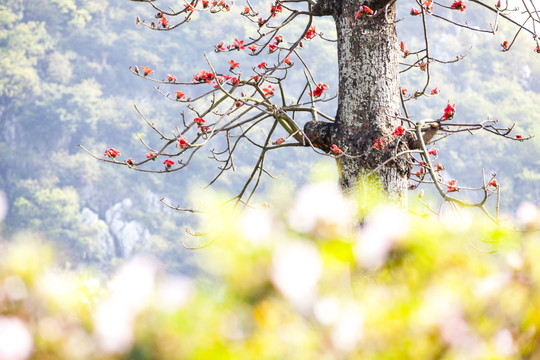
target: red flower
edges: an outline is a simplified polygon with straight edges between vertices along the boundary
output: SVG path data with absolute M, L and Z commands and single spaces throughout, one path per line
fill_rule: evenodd
M 252 51 L 253 52 L 255 52 L 257 49 L 258 48 L 257 45 L 253 44 L 249 46 L 248 45 L 248 49 Z
M 413 8 L 410 11 L 410 15 L 415 16 L 421 16 L 421 12 L 417 9 Z
M 207 8 L 209 5 L 209 0 L 203 0 L 202 2 L 203 8 Z
M 235 104 L 238 108 L 239 107 L 243 105 L 243 102 L 239 100 L 238 101 L 237 100 Z
M 203 125 L 201 124 L 205 123 L 205 120 L 201 118 L 197 118 L 199 117 L 195 118 L 194 117 L 194 122 L 198 124 L 199 125 Z
M 232 60 L 228 61 L 228 62 L 230 65 L 230 71 L 234 70 L 237 67 L 239 67 L 239 63 L 235 62 Z
M 406 48 L 402 40 L 400 43 L 400 49 L 403 53 L 403 57 L 406 58 L 410 53 L 411 52 L 407 49 Z
M 437 156 L 438 154 L 438 150 L 437 148 L 433 148 L 429 150 L 428 153 L 430 155 L 432 155 Z
M 277 48 L 277 44 L 275 43 L 270 44 L 268 45 L 269 53 L 273 53 Z
M 501 45 L 503 49 L 503 51 L 508 50 L 509 46 L 508 40 L 507 42 L 506 40 L 502 42 Z
M 400 136 L 404 135 L 406 131 L 404 127 L 403 129 L 403 126 L 399 126 L 394 130 L 395 131 L 391 134 L 396 136 Z
M 401 89 L 402 94 L 405 95 L 408 91 L 408 89 L 406 88 L 402 88 L 404 89 Z
M 282 6 L 278 3 L 276 6 L 272 5 L 270 10 L 273 18 L 274 18 L 279 11 L 281 13 L 283 9 L 282 10 Z
M 170 74 L 167 74 L 168 81 L 171 82 L 176 82 L 177 80 L 178 79 L 174 76 Z
M 104 156 L 109 157 L 115 159 L 113 158 L 117 158 L 116 157 L 121 155 L 120 151 L 117 150 L 113 148 L 110 148 L 104 152 Z
M 257 66 L 259 69 L 264 69 L 262 68 L 266 69 L 268 65 L 266 62 L 262 62 Z
M 462 0 L 455 0 L 453 4 L 451 5 L 451 9 L 458 10 L 462 12 L 466 9 L 466 5 L 464 4 Z
M 449 182 L 448 180 L 447 191 L 448 192 L 455 192 L 460 190 L 456 187 L 455 188 L 456 182 L 456 180 L 450 180 Z
M 426 71 L 427 67 L 427 63 L 422 61 L 418 62 L 417 64 L 419 67 L 421 71 Z
M 425 0 L 423 4 L 424 6 L 427 10 L 432 12 L 433 10 L 432 0 Z
M 540 55 L 540 45 L 537 45 L 535 49 L 534 48 L 534 52 L 539 53 Z
M 279 138 L 275 141 L 272 142 L 273 145 L 278 145 L 282 144 L 285 140 L 281 137 Z
M 373 147 L 374 148 L 378 150 L 384 149 L 385 147 L 385 141 L 382 139 L 376 139 L 374 144 Z
M 259 26 L 260 27 L 261 27 L 265 24 L 266 20 L 262 19 L 264 18 L 259 18 L 257 22 Z
M 440 89 L 439 91 L 438 87 L 435 87 L 435 88 L 431 90 L 430 94 L 432 95 L 436 95 L 440 93 Z
M 237 50 L 241 50 L 245 48 L 243 44 L 244 43 L 243 39 L 242 42 L 235 38 L 234 42 L 232 46 L 233 48 Z
M 315 26 L 311 26 L 309 30 L 306 33 L 305 37 L 306 39 L 310 39 L 314 38 L 317 34 L 316 31 Z
M 436 171 L 441 171 L 445 169 L 443 165 L 440 163 L 438 163 L 434 165 Z
M 169 23 L 169 20 L 164 16 L 162 16 L 160 20 L 159 19 L 158 24 L 161 24 L 165 29 L 168 25 Z
M 224 47 L 224 43 L 222 40 L 221 42 L 215 45 L 216 52 L 219 51 L 225 51 L 227 50 L 225 46 Z
M 494 179 L 492 180 L 488 183 L 488 187 L 489 186 L 497 187 L 498 185 L 497 181 L 498 180 Z
M 263 93 L 264 91 L 265 95 L 266 98 L 274 95 L 275 89 L 270 85 L 269 84 L 267 88 L 263 88 Z
M 501 6 L 501 2 L 502 1 L 498 0 L 495 6 L 496 6 L 496 7 L 498 10 Z
M 341 149 L 338 146 L 334 144 L 332 144 L 330 148 L 331 152 L 336 153 L 334 154 L 338 154 L 342 153 Z
M 420 176 L 424 173 L 424 169 L 423 167 L 421 168 L 412 175 L 414 175 L 418 177 L 422 177 Z
M 373 15 L 373 11 L 367 6 L 364 5 L 360 7 L 360 8 L 357 12 L 355 16 L 355 20 L 356 20 L 364 15 Z
M 186 148 L 188 144 L 186 140 L 183 138 L 178 138 L 177 141 L 178 139 L 178 143 L 177 145 L 182 148 Z
M 172 167 L 173 164 L 174 166 L 174 161 L 170 160 L 171 159 L 166 159 L 163 163 L 166 167 L 167 171 L 168 170 Z
M 442 117 L 442 119 L 447 120 L 451 120 L 453 117 L 455 113 L 455 104 L 448 104 L 446 108 L 444 109 L 444 113 Z
M 286 64 L 290 66 L 292 66 L 294 63 L 291 61 L 290 56 L 288 56 L 282 61 Z
M 324 91 L 328 89 L 328 85 L 324 83 L 318 83 L 318 84 L 314 91 L 313 90 L 313 94 L 310 91 L 309 95 L 313 95 L 314 98 L 315 97 L 320 97 L 323 93 Z
M 281 35 L 279 35 L 275 37 L 275 41 L 278 43 L 282 42 L 283 40 L 283 36 Z
M 141 66 L 142 71 L 143 69 L 144 76 L 146 76 L 154 72 L 154 71 L 149 68 L 150 67 L 145 66 Z
M 156 156 L 157 156 L 157 152 L 150 152 L 146 154 L 146 158 L 148 159 L 153 158 L 154 161 Z
M 129 158 L 126 160 L 126 164 L 131 167 L 132 166 L 134 166 L 134 160 L 131 158 Z
M 521 140 L 522 140 L 522 135 L 519 134 L 515 136 L 516 139 Z
M 185 98 L 185 94 L 184 93 L 180 91 L 176 91 L 175 94 L 176 92 L 176 99 L 178 100 L 184 98 Z
M 250 8 L 248 6 L 244 6 L 244 9 L 242 13 L 240 14 L 244 15 L 248 15 L 250 12 Z

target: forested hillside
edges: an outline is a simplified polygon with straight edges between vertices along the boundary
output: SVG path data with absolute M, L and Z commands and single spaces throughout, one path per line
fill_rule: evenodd
M 189 238 L 184 228 L 197 225 L 194 217 L 167 209 L 158 200 L 165 196 L 174 205 L 194 200 L 188 191 L 211 179 L 216 167 L 200 158 L 186 172 L 166 174 L 137 173 L 127 168 L 100 163 L 79 148 L 79 143 L 100 157 L 110 147 L 121 150 L 120 162 L 130 157 L 141 159 L 146 155 L 138 136 L 151 139 L 151 133 L 133 107 L 136 103 L 149 119 L 170 132 L 180 121 L 180 108 L 154 91 L 153 84 L 133 76 L 128 70 L 131 65 L 149 66 L 160 74 L 172 73 L 187 80 L 204 67 L 203 51 L 214 59 L 213 44 L 245 34 L 241 24 L 234 25 L 222 15 L 215 15 L 213 28 L 202 26 L 204 14 L 187 26 L 168 32 L 154 32 L 136 25 L 136 16 L 149 18 L 153 16 L 149 7 L 129 1 L 35 0 L 6 0 L 0 6 L 0 150 L 0 189 L 8 195 L 9 211 L 2 230 L 2 236 L 11 237 L 22 231 L 38 232 L 58 246 L 64 259 L 72 264 L 93 263 L 105 268 L 140 250 L 148 250 L 159 256 L 175 271 L 189 266 L 189 252 L 181 246 L 180 239 Z M 505 123 L 515 122 L 522 135 L 539 133 L 538 116 L 540 108 L 540 55 L 533 52 L 529 45 L 518 41 L 511 51 L 500 53 L 500 44 L 507 34 L 504 30 L 496 36 L 482 36 L 458 33 L 459 43 L 442 34 L 436 50 L 441 57 L 451 59 L 472 49 L 463 62 L 435 67 L 433 84 L 441 88 L 440 96 L 408 102 L 416 118 L 436 118 L 448 100 L 457 104 L 456 118 L 461 122 L 477 122 L 490 117 Z M 460 183 L 475 186 L 481 182 L 481 167 L 496 172 L 503 191 L 503 206 L 510 214 L 522 200 L 538 202 L 540 194 L 537 184 L 540 178 L 539 139 L 523 142 L 509 141 L 483 134 L 479 136 L 458 135 L 438 144 L 440 160 Z M 307 181 L 311 164 L 319 159 L 308 149 L 283 151 L 282 156 L 271 159 L 270 169 L 275 173 L 286 172 L 281 182 L 300 185 Z M 334 47 L 332 43 L 317 39 L 308 43 L 303 52 L 329 54 L 317 57 L 311 68 L 335 93 L 337 86 Z M 400 37 L 407 38 L 411 48 L 422 41 L 416 25 L 408 20 L 401 22 Z M 230 191 L 242 183 L 231 173 L 217 188 Z M 411 73 L 401 85 L 414 92 L 418 82 Z M 431 20 L 441 34 L 456 30 Z M 259 199 L 272 203 L 272 198 L 262 192 Z M 244 159 L 249 166 L 250 155 L 248 150 Z M 242 163 L 236 173 L 246 173 Z M 332 38 L 332 28 L 327 28 L 327 35 Z

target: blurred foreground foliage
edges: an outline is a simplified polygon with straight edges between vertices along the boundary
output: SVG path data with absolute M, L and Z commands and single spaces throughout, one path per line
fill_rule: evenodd
M 19 239 L 0 241 L 0 360 L 35 359 L 409 359 L 507 359 L 536 358 L 540 357 L 540 294 L 538 284 L 540 277 L 540 238 L 534 231 L 510 232 L 467 214 L 458 217 L 450 214 L 439 219 L 412 216 L 380 203 L 371 209 L 360 228 L 348 219 L 355 208 L 336 191 L 333 185 L 320 183 L 300 190 L 293 204 L 283 202 L 272 208 L 250 209 L 239 215 L 229 209 L 214 213 L 209 220 L 211 245 L 197 251 L 195 256 L 201 271 L 197 276 L 167 275 L 156 259 L 140 255 L 125 263 L 108 281 L 93 274 L 63 270 L 54 265 L 53 251 L 42 242 L 21 235 Z M 530 227 L 538 222 L 538 209 L 531 207 L 524 217 Z

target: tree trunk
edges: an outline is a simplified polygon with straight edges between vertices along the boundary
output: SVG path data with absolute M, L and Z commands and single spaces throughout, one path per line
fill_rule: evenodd
M 408 157 L 402 156 L 378 168 L 383 163 L 398 153 L 407 149 L 405 142 L 390 134 L 399 126 L 400 90 L 398 60 L 398 43 L 395 24 L 395 5 L 389 6 L 385 19 L 385 1 L 327 0 L 318 3 L 319 9 L 324 9 L 324 14 L 334 16 L 337 30 L 337 43 L 339 74 L 339 101 L 335 123 L 309 122 L 305 128 L 306 133 L 319 148 L 329 151 L 331 144 L 335 144 L 346 154 L 337 158 L 341 188 L 346 191 L 353 189 L 367 181 L 383 194 L 405 207 L 411 165 Z M 355 21 L 355 14 L 363 4 L 377 11 L 376 16 L 362 17 Z M 378 150 L 373 147 L 375 140 L 384 139 L 386 146 Z M 366 177 L 375 170 L 374 177 Z

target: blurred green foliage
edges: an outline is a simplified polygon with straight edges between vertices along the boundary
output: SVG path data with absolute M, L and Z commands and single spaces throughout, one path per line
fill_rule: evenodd
M 202 272 L 194 277 L 167 274 L 155 258 L 137 257 L 124 264 L 109 281 L 92 274 L 61 270 L 52 259 L 50 247 L 24 236 L 12 242 L 0 241 L 0 359 L 267 359 L 521 359 L 539 357 L 540 315 L 539 268 L 540 240 L 537 232 L 510 232 L 469 214 L 459 217 L 449 214 L 441 220 L 408 216 L 400 210 L 380 204 L 371 210 L 361 227 L 351 226 L 351 213 L 332 218 L 321 208 L 304 212 L 302 224 L 296 220 L 297 210 L 311 208 L 314 200 L 308 196 L 313 190 L 334 205 L 351 203 L 335 191 L 334 185 L 321 183 L 297 193 L 294 201 L 283 202 L 283 208 L 251 209 L 241 215 L 228 209 L 217 211 L 210 221 L 212 245 L 197 252 L 196 259 Z M 539 226 L 540 212 L 536 209 L 526 226 Z

